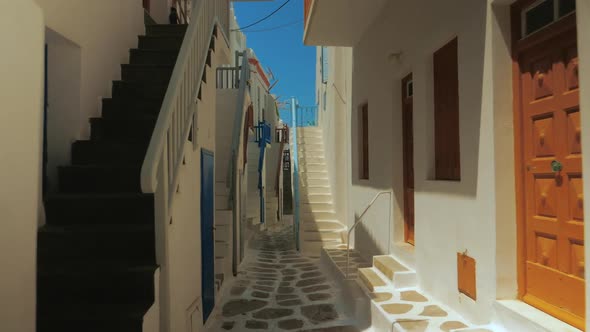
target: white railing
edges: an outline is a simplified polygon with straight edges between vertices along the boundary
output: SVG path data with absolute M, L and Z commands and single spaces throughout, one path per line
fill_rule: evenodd
M 389 201 L 390 213 L 389 218 L 390 218 L 388 222 L 389 228 L 388 236 L 391 237 L 391 221 L 392 205 L 392 201 L 391 203 L 393 192 L 391 191 L 382 191 L 377 193 L 370 203 L 367 206 L 361 214 L 355 221 L 355 222 L 352 226 L 348 231 L 347 238 L 346 265 L 346 274 L 345 278 L 348 279 L 349 277 L 349 270 L 350 248 L 350 237 L 352 233 L 358 225 L 362 222 L 363 218 L 368 211 L 373 205 L 380 196 L 383 195 L 388 194 L 390 199 Z M 390 238 L 387 243 L 389 251 L 390 242 Z
M 170 217 L 170 213 L 172 209 L 174 194 L 178 185 L 178 176 L 189 134 L 194 123 L 197 105 L 198 96 L 206 66 L 206 61 L 215 25 L 228 21 L 229 11 L 227 0 L 195 0 L 190 21 L 158 118 L 141 170 L 141 188 L 144 193 L 156 193 L 156 199 L 165 201 L 159 203 L 164 204 L 163 211 L 155 212 L 159 218 L 165 217 L 166 221 L 158 220 L 157 223 L 165 223 Z
M 216 89 L 238 89 L 240 84 L 240 71 L 241 73 L 240 67 L 221 67 L 217 69 L 216 82 Z

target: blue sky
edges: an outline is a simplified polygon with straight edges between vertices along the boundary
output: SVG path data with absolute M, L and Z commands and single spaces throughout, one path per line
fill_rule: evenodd
M 270 67 L 279 82 L 271 92 L 279 96 L 281 101 L 285 101 L 293 96 L 299 99 L 301 105 L 315 105 L 315 47 L 303 46 L 303 0 L 291 0 L 287 5 L 269 19 L 255 26 L 244 30 L 247 37 L 247 45 L 254 50 L 264 68 Z M 248 2 L 234 2 L 234 6 L 239 25 L 243 27 L 252 23 L 264 17 L 279 7 L 286 0 L 276 0 L 272 1 Z M 285 27 L 269 31 L 256 31 L 271 29 L 285 25 L 290 25 Z

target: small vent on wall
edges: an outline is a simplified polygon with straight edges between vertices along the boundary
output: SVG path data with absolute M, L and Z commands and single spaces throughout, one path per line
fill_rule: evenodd
M 458 288 L 460 292 L 473 299 L 473 300 L 477 300 L 476 287 L 476 262 L 474 258 L 468 256 L 465 251 L 465 253 L 457 253 L 457 261 L 458 283 Z

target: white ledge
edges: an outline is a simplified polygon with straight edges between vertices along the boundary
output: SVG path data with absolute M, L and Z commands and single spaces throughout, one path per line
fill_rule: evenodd
M 499 300 L 494 303 L 494 307 L 497 315 L 498 323 L 504 326 L 507 331 L 564 332 L 580 332 L 582 331 L 536 308 L 518 300 Z

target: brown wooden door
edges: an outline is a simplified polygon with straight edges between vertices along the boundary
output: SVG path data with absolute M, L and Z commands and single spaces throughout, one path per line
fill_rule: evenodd
M 403 172 L 404 212 L 405 234 L 405 241 L 413 245 L 415 244 L 414 215 L 414 170 L 413 139 L 413 88 L 412 73 L 402 80 L 402 113 L 403 135 Z
M 525 301 L 579 328 L 584 328 L 585 293 L 584 268 L 584 242 L 581 139 L 578 79 L 578 61 L 575 27 L 527 48 L 518 53 L 520 101 L 521 132 L 516 132 L 522 143 L 522 175 L 523 191 L 522 210 L 525 216 L 521 221 L 523 254 L 521 274 L 521 295 Z

